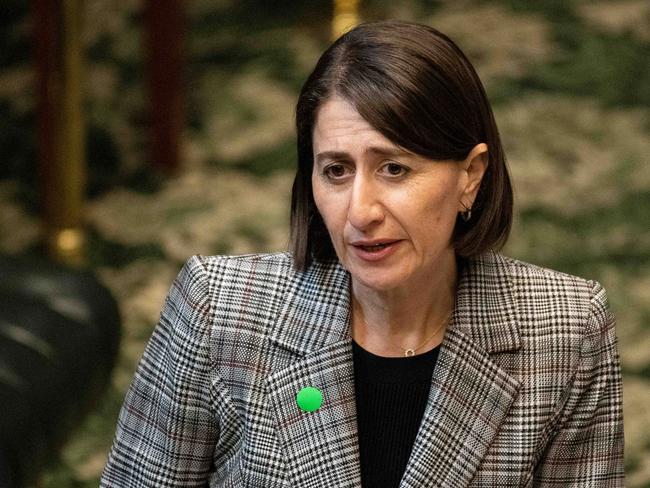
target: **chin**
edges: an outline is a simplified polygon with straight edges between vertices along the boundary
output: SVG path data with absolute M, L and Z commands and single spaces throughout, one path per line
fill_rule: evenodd
M 348 268 L 353 281 L 368 288 L 379 291 L 387 291 L 396 288 L 405 282 L 405 277 L 401 276 L 396 276 L 383 270 L 372 271 L 355 269 L 354 267 L 352 268 Z

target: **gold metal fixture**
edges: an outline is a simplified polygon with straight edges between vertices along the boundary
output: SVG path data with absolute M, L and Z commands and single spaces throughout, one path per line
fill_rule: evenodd
M 86 180 L 82 83 L 82 41 L 81 37 L 83 0 L 61 0 L 54 2 L 55 8 L 48 9 L 42 1 L 38 10 L 42 27 L 40 69 L 41 83 L 43 87 L 41 104 L 44 129 L 40 142 L 43 146 L 40 158 L 41 190 L 43 198 L 44 230 L 46 234 L 45 243 L 48 255 L 56 261 L 72 265 L 81 265 L 84 259 L 85 241 L 83 226 L 83 206 Z
M 334 0 L 334 15 L 332 23 L 332 39 L 336 39 L 355 26 L 359 23 L 359 14 L 358 12 L 359 0 Z

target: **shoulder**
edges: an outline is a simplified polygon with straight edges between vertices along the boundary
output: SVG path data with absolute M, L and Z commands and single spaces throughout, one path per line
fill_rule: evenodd
M 604 288 L 596 281 L 575 275 L 517 259 L 498 253 L 492 252 L 479 256 L 475 260 L 479 268 L 489 269 L 488 273 L 509 280 L 515 288 L 532 292 L 549 293 L 561 295 L 572 295 L 577 297 L 588 298 L 598 294 Z
M 589 283 L 587 279 L 561 271 L 539 265 L 521 260 L 496 252 L 487 252 L 469 260 L 469 263 L 481 269 L 494 271 L 495 274 L 507 275 L 513 279 L 524 278 L 538 279 L 542 282 L 580 282 Z
M 217 255 L 213 256 L 195 255 L 189 258 L 184 264 L 173 283 L 166 300 L 166 308 L 176 303 L 189 303 L 194 308 L 209 314 L 209 309 L 213 308 L 222 295 L 232 301 L 236 299 L 238 295 L 245 293 L 249 295 L 279 288 L 293 272 L 293 259 L 289 253 L 273 253 L 261 254 L 241 255 Z
M 189 269 L 191 274 L 203 274 L 211 289 L 215 287 L 235 287 L 244 285 L 256 287 L 291 282 L 302 283 L 311 282 L 315 284 L 320 281 L 324 285 L 334 277 L 342 274 L 342 269 L 335 261 L 327 262 L 315 262 L 306 271 L 297 271 L 294 267 L 294 260 L 292 254 L 287 252 L 245 254 L 241 255 L 217 255 L 213 256 L 195 255 L 189 259 L 184 268 Z
M 211 306 L 217 314 L 231 312 L 236 304 L 241 308 L 244 304 L 252 309 L 264 309 L 270 312 L 270 307 L 277 306 L 279 302 L 297 294 L 306 294 L 315 298 L 336 288 L 342 280 L 342 276 L 345 272 L 335 261 L 314 263 L 306 271 L 295 271 L 294 260 L 291 252 L 278 252 L 239 255 L 202 256 L 198 255 L 189 259 L 184 268 L 186 274 L 193 280 L 199 279 L 204 282 L 203 289 L 210 298 Z
M 520 310 L 539 316 L 558 315 L 569 317 L 581 317 L 584 324 L 591 328 L 598 328 L 604 326 L 613 321 L 605 289 L 598 281 L 542 266 L 497 253 L 489 253 L 478 258 L 482 263 L 482 267 L 491 266 L 499 270 L 500 276 L 509 281 L 511 288 Z
M 234 286 L 245 283 L 250 284 L 267 282 L 279 277 L 286 277 L 292 275 L 293 265 L 292 256 L 287 252 L 280 252 L 276 253 L 264 253 L 240 255 L 216 255 L 212 256 L 196 255 L 190 257 L 183 267 L 179 275 L 180 279 L 190 281 L 200 281 L 211 292 L 221 286 Z
M 590 307 L 602 308 L 607 306 L 607 298 L 605 289 L 598 281 L 574 275 L 509 257 L 503 258 L 510 263 L 514 278 L 519 280 L 520 286 L 526 286 L 533 288 L 541 286 L 562 295 L 571 296 L 587 301 Z
M 214 255 L 212 256 L 200 255 L 191 256 L 185 266 L 195 267 L 197 266 L 202 268 L 208 273 L 208 277 L 220 272 L 233 273 L 242 272 L 251 269 L 258 269 L 262 271 L 275 269 L 279 272 L 286 272 L 293 267 L 293 259 L 291 253 L 287 252 L 279 252 L 275 253 L 260 253 L 237 255 Z

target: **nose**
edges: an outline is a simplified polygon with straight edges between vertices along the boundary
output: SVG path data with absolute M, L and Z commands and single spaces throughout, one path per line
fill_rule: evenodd
M 352 226 L 359 230 L 365 230 L 383 221 L 384 217 L 384 210 L 381 201 L 379 190 L 373 183 L 372 179 L 364 177 L 362 174 L 356 174 L 354 182 L 351 191 L 348 210 L 348 220 Z

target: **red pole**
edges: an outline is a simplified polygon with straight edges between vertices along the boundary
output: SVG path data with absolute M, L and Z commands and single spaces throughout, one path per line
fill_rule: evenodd
M 34 23 L 34 55 L 36 67 L 37 115 L 37 153 L 41 204 L 46 222 L 53 217 L 48 214 L 53 207 L 51 200 L 54 196 L 50 190 L 51 186 L 47 182 L 53 181 L 55 162 L 57 157 L 56 140 L 56 123 L 55 119 L 60 91 L 59 68 L 58 64 L 59 54 L 58 23 L 61 17 L 60 0 L 33 0 L 32 4 Z
M 184 124 L 183 67 L 183 51 L 184 21 L 182 0 L 146 0 L 144 16 L 145 20 L 145 41 L 150 124 L 149 151 L 150 161 L 153 166 L 169 174 L 179 169 L 181 140 Z

